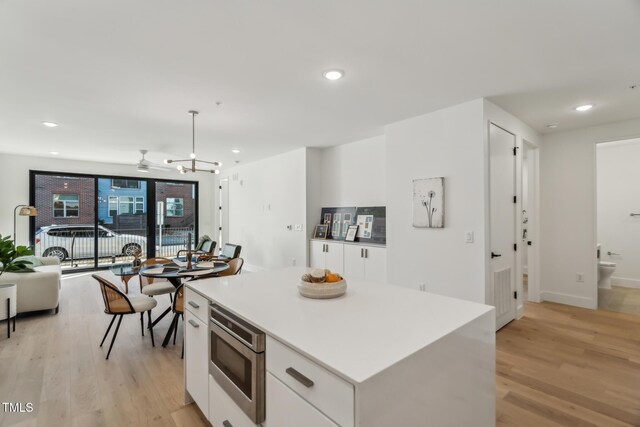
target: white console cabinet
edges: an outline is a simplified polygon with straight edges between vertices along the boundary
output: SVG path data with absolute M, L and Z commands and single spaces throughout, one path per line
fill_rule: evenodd
M 310 253 L 311 267 L 316 268 L 328 269 L 339 274 L 344 274 L 344 266 L 343 262 L 344 254 L 344 245 L 340 243 L 328 241 L 316 240 L 311 241 Z
M 319 240 L 310 240 L 310 267 L 315 268 L 327 268 L 334 272 L 344 275 L 346 279 L 363 279 L 369 281 L 380 283 L 385 283 L 387 278 L 386 263 L 386 247 L 378 245 L 370 245 L 347 242 L 335 242 Z

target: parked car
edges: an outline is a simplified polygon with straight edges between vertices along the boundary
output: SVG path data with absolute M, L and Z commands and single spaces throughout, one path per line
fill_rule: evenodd
M 44 256 L 56 256 L 62 261 L 69 258 L 77 259 L 94 258 L 95 238 L 95 229 L 93 225 L 53 225 L 43 227 L 35 233 L 35 253 Z M 136 250 L 142 250 L 146 248 L 147 242 L 145 237 L 131 234 L 119 234 L 102 226 L 98 226 L 98 257 L 124 256 L 132 256 Z

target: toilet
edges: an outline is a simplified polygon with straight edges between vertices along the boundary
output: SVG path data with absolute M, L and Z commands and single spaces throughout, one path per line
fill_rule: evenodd
M 597 246 L 598 260 L 598 287 L 605 289 L 611 289 L 611 278 L 616 268 L 616 263 L 610 262 L 600 261 L 600 245 Z

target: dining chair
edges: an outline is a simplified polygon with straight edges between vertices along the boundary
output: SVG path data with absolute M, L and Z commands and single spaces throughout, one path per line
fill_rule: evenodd
M 244 261 L 242 258 L 235 258 L 228 261 L 226 262 L 229 266 L 229 268 L 219 273 L 218 274 L 219 278 L 221 276 L 228 276 L 240 274 L 241 272 Z
M 195 248 L 192 252 L 192 261 L 197 261 L 200 257 L 205 256 L 209 256 L 213 255 L 217 242 L 212 240 L 208 235 L 203 235 L 199 240 Z M 187 250 L 185 249 L 177 251 L 176 258 L 180 258 L 182 256 L 186 257 Z
M 122 321 L 123 315 L 140 313 L 140 317 L 142 336 L 144 336 L 144 312 L 148 313 L 149 324 L 152 346 L 155 346 L 152 323 L 151 322 L 151 310 L 157 305 L 157 301 L 153 298 L 149 298 L 141 296 L 135 296 L 129 297 L 121 291 L 117 286 L 98 274 L 91 275 L 99 284 L 105 307 L 104 312 L 113 316 L 111 321 L 99 346 L 102 347 L 106 338 L 118 316 L 118 321 L 105 359 L 108 360 Z
M 173 344 L 175 345 L 176 341 L 178 326 L 180 318 L 182 318 L 184 323 L 184 285 L 180 285 L 175 291 L 175 295 L 173 299 L 172 307 L 172 311 L 174 315 L 168 331 L 163 342 L 162 346 L 166 347 L 173 333 Z M 182 353 L 180 358 L 184 358 L 184 337 L 183 335 Z
M 214 260 L 227 261 L 231 259 L 238 258 L 241 252 L 242 246 L 240 245 L 225 243 L 222 248 L 218 256 L 208 256 L 202 257 L 202 260 L 206 259 L 207 260 Z
M 167 294 L 172 298 L 172 294 L 175 290 L 175 286 L 165 279 L 161 279 L 139 275 L 138 273 L 141 293 L 150 297 Z M 150 258 L 141 263 L 141 268 L 159 265 L 158 266 L 172 263 L 171 259 L 165 258 L 158 257 L 154 258 Z

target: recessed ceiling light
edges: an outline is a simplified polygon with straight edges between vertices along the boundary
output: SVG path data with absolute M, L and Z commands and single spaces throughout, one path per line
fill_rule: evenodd
M 53 122 L 43 121 L 42 123 L 44 126 L 54 128 L 52 127 L 56 127 L 60 126 L 58 124 Z
M 50 151 L 50 154 L 53 155 L 59 155 L 59 152 L 55 151 Z
M 324 77 L 329 80 L 333 81 L 341 79 L 345 74 L 345 72 L 341 70 L 337 69 L 331 69 L 333 70 L 328 70 L 323 73 L 323 77 Z
M 584 104 L 586 105 L 581 105 L 574 108 L 576 111 L 580 112 L 584 112 L 589 110 L 593 108 L 594 105 L 592 104 Z
M 547 128 L 554 129 L 558 127 L 558 123 L 551 123 L 546 125 Z
M 232 153 L 236 154 L 240 153 L 240 150 L 238 149 L 232 149 L 232 151 L 231 149 Z

